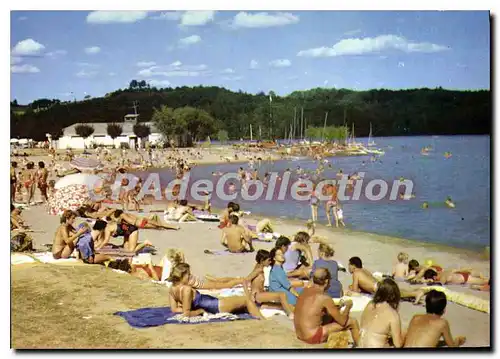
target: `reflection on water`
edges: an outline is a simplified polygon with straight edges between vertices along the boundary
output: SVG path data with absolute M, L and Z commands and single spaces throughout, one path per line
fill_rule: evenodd
M 415 198 L 407 201 L 343 201 L 344 220 L 351 229 L 462 247 L 484 247 L 490 244 L 490 136 L 429 136 L 427 137 L 407 137 L 375 138 L 377 146 L 385 150 L 385 155 L 375 162 L 370 161 L 370 157 L 348 157 L 328 158 L 333 168 L 326 167 L 324 177 L 333 179 L 341 168 L 346 175 L 355 172 L 365 172 L 364 184 L 373 179 L 382 179 L 390 183 L 401 178 L 412 180 L 414 185 Z M 301 202 L 288 198 L 282 201 L 274 200 L 246 201 L 238 199 L 242 209 L 268 216 L 307 220 L 310 216 L 310 208 L 307 201 Z M 263 162 L 259 170 L 260 178 L 265 172 L 278 171 L 282 173 L 289 167 L 293 172 L 299 166 L 307 171 L 317 169 L 317 162 L 310 160 L 297 161 L 277 161 L 273 163 Z M 247 164 L 230 164 L 225 164 L 194 167 L 191 173 L 191 179 L 214 179 L 212 171 L 235 172 L 241 166 L 246 168 Z M 456 205 L 454 209 L 447 208 L 443 203 L 447 196 L 451 196 Z M 225 207 L 226 202 L 218 200 L 214 195 L 212 202 L 214 207 Z M 327 223 L 323 205 L 319 210 L 319 222 Z M 171 174 L 163 170 L 160 174 L 163 183 L 171 178 Z M 432 150 L 425 156 L 421 154 L 421 149 L 426 146 L 431 146 Z M 429 209 L 425 210 L 420 208 L 425 200 L 429 203 Z

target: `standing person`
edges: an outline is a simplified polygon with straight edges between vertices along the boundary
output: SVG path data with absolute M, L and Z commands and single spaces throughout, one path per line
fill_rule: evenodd
M 453 339 L 448 321 L 441 317 L 444 315 L 447 303 L 446 295 L 443 293 L 432 289 L 426 296 L 426 314 L 418 314 L 414 316 L 410 322 L 407 332 L 406 339 L 404 345 L 405 348 L 420 347 L 437 347 L 442 336 L 447 346 L 452 347 L 457 347 L 462 345 L 466 342 L 466 337 L 460 336 Z
M 338 199 L 338 190 L 336 185 L 329 185 L 326 190 L 327 191 L 327 195 L 331 195 L 330 199 L 326 202 L 325 207 L 326 214 L 328 222 L 327 227 L 331 227 L 332 225 L 330 213 L 332 213 L 335 220 L 335 225 L 338 229 L 338 219 L 337 215 Z
M 364 348 L 380 348 L 389 347 L 388 339 L 390 334 L 392 338 L 393 343 L 396 348 L 402 347 L 404 342 L 404 337 L 401 331 L 401 323 L 398 311 L 401 295 L 399 288 L 395 282 L 391 278 L 386 278 L 380 284 L 374 295 L 373 300 L 368 304 L 364 310 L 361 318 L 359 347 Z
M 319 344 L 327 341 L 329 334 L 346 330 L 350 330 L 354 343 L 357 345 L 359 341 L 359 326 L 357 320 L 349 317 L 350 311 L 353 304 L 350 300 L 345 302 L 345 308 L 342 312 L 325 292 L 329 286 L 330 274 L 326 268 L 319 268 L 313 273 L 312 280 L 312 286 L 304 289 L 297 301 L 294 314 L 294 325 L 296 333 L 298 339 L 310 344 Z
M 41 196 L 44 202 L 48 201 L 47 191 L 48 187 L 47 179 L 49 174 L 47 170 L 43 161 L 39 161 L 38 164 L 39 169 L 36 173 L 37 184 L 41 194 Z
M 341 226 L 344 227 L 345 227 L 345 224 L 343 218 L 344 218 L 343 214 L 343 210 L 340 205 L 340 203 L 338 203 L 336 213 L 336 221 L 337 225 L 339 222 Z
M 30 162 L 27 163 L 26 168 L 21 172 L 21 176 L 23 185 L 26 190 L 27 194 L 27 200 L 26 204 L 28 205 L 32 204 L 32 201 L 34 194 L 36 182 L 36 174 L 34 168 L 34 163 L 30 161 Z
M 11 162 L 10 172 L 10 176 L 11 196 L 11 203 L 14 203 L 16 198 L 17 178 L 16 170 L 17 168 L 17 162 L 13 161 L 14 162 Z
M 310 198 L 310 202 L 312 218 L 313 223 L 317 223 L 318 213 L 319 199 L 316 194 L 316 184 L 313 184 L 313 188 L 312 193 Z
M 314 274 L 317 268 L 327 268 L 330 274 L 329 286 L 327 289 L 326 294 L 333 298 L 341 298 L 343 295 L 342 285 L 338 279 L 338 263 L 332 259 L 335 253 L 335 252 L 332 246 L 328 244 L 319 244 L 318 254 L 319 258 L 313 264 L 311 272 L 311 278 L 313 272 Z

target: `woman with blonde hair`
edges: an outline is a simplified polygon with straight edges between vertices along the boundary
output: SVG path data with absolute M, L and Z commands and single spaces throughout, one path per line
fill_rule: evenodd
M 244 284 L 245 296 L 235 296 L 218 298 L 200 293 L 189 284 L 191 275 L 190 270 L 190 266 L 186 263 L 181 263 L 173 268 L 168 280 L 174 283 L 169 292 L 169 301 L 172 312 L 181 313 L 185 316 L 189 317 L 202 315 L 205 312 L 213 314 L 222 313 L 232 313 L 247 310 L 249 314 L 259 319 L 265 319 L 255 304 L 252 300 L 248 290 L 248 283 Z

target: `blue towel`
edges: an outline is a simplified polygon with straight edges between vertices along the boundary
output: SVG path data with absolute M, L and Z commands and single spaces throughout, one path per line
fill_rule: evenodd
M 180 313 L 175 313 L 171 311 L 170 307 L 157 307 L 155 308 L 141 308 L 141 309 L 124 312 L 116 312 L 114 315 L 120 316 L 126 320 L 130 326 L 137 328 L 142 328 L 159 326 L 167 324 L 198 324 L 205 323 L 222 322 L 240 320 L 255 319 L 254 317 L 248 314 L 232 314 L 222 318 L 213 318 L 205 319 L 201 317 L 184 318 L 184 321 L 173 317 L 179 316 Z

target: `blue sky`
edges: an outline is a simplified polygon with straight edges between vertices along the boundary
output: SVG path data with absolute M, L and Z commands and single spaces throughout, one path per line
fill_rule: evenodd
M 254 93 L 271 90 L 283 95 L 299 89 L 318 87 L 353 88 L 351 89 L 441 87 L 456 89 L 490 89 L 490 28 L 488 12 L 444 12 L 300 11 L 264 12 L 248 11 L 154 11 L 94 11 L 11 11 L 11 99 L 24 104 L 43 97 L 65 100 L 82 98 L 86 95 L 99 96 L 125 86 L 133 79 L 145 80 L 158 87 L 176 86 L 215 85 Z

